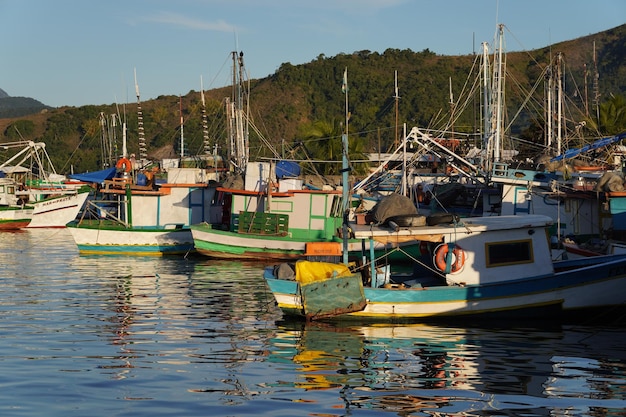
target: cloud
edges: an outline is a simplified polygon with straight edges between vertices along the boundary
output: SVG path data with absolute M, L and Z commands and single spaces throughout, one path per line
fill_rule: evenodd
M 314 9 L 341 10 L 345 12 L 356 13 L 375 13 L 385 9 L 396 8 L 408 2 L 410 0 L 343 0 L 339 1 L 333 0 L 316 0 L 318 1 L 308 3 L 300 6 L 304 8 L 307 7 Z
M 197 30 L 223 32 L 231 33 L 239 30 L 236 27 L 222 20 L 211 22 L 201 20 L 188 17 L 180 14 L 166 12 L 162 12 L 154 15 L 144 17 L 142 20 L 150 22 L 180 27 L 188 29 Z

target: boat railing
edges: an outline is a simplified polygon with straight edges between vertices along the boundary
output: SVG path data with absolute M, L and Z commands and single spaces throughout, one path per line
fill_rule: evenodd
M 509 164 L 508 163 L 500 162 L 494 162 L 493 164 L 492 173 L 492 177 L 508 177 Z
M 79 225 L 86 220 L 98 220 L 102 221 L 106 220 L 110 220 L 120 224 L 126 227 L 130 227 L 129 223 L 121 219 L 115 212 L 120 212 L 120 210 L 107 210 L 107 206 L 114 204 L 126 204 L 126 200 L 121 202 L 110 200 L 91 200 L 87 199 L 85 206 L 78 220 Z

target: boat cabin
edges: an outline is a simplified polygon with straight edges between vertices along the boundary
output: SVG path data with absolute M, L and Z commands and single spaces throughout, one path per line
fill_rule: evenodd
M 528 215 L 526 216 L 504 216 L 464 218 L 457 222 L 442 224 L 397 228 L 366 225 L 351 225 L 356 238 L 376 241 L 380 243 L 406 242 L 411 239 L 426 243 L 429 250 L 428 255 L 432 255 L 432 269 L 444 276 L 448 285 L 482 285 L 527 278 L 530 270 L 534 276 L 553 273 L 554 269 L 547 230 L 552 224 L 551 217 L 540 215 Z
M 27 198 L 23 199 L 18 196 L 16 196 L 19 186 L 13 179 L 2 177 L 4 178 L 0 178 L 0 206 L 20 206 L 28 202 Z

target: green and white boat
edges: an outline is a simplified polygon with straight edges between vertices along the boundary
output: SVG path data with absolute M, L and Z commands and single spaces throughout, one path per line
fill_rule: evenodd
M 340 257 L 343 249 L 342 228 L 343 221 L 342 210 L 342 191 L 310 189 L 298 183 L 297 187 L 280 189 L 280 184 L 276 192 L 263 185 L 262 191 L 217 187 L 211 211 L 220 220 L 212 224 L 207 222 L 190 225 L 196 251 L 200 254 L 217 259 L 278 260 L 289 260 L 315 257 L 320 260 L 330 256 L 333 261 Z M 419 247 L 414 241 L 403 242 L 396 239 L 383 239 L 372 243 L 377 256 L 386 256 L 397 261 L 420 256 Z M 348 252 L 354 255 L 360 254 L 363 249 L 363 242 L 355 239 L 347 239 Z M 366 249 L 369 250 L 370 243 L 366 242 Z
M 123 178 L 115 178 L 103 181 L 104 187 L 100 189 L 95 199 L 89 200 L 83 214 L 76 221 L 70 222 L 67 226 L 81 254 L 114 255 L 149 255 L 154 256 L 187 254 L 194 251 L 193 240 L 189 228 L 189 224 L 209 220 L 209 204 L 214 187 L 210 187 L 207 170 L 198 168 L 172 168 L 167 171 L 168 177 L 167 182 L 139 185 Z

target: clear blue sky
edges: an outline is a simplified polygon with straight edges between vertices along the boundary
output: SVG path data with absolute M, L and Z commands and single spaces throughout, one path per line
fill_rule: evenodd
M 482 41 L 492 43 L 497 23 L 505 24 L 506 50 L 513 51 L 533 49 L 610 29 L 626 23 L 626 0 L 261 0 L 0 0 L 0 87 L 11 96 L 31 97 L 51 106 L 122 103 L 136 101 L 132 71 L 136 68 L 141 98 L 147 100 L 162 95 L 186 94 L 191 90 L 199 91 L 201 75 L 205 90 L 228 85 L 231 68 L 229 53 L 234 50 L 242 51 L 250 78 L 262 78 L 274 73 L 283 62 L 298 65 L 312 61 L 321 54 L 328 57 L 363 50 L 382 52 L 389 48 L 421 51 L 427 48 L 439 55 L 471 54 L 475 45 L 477 51 Z

